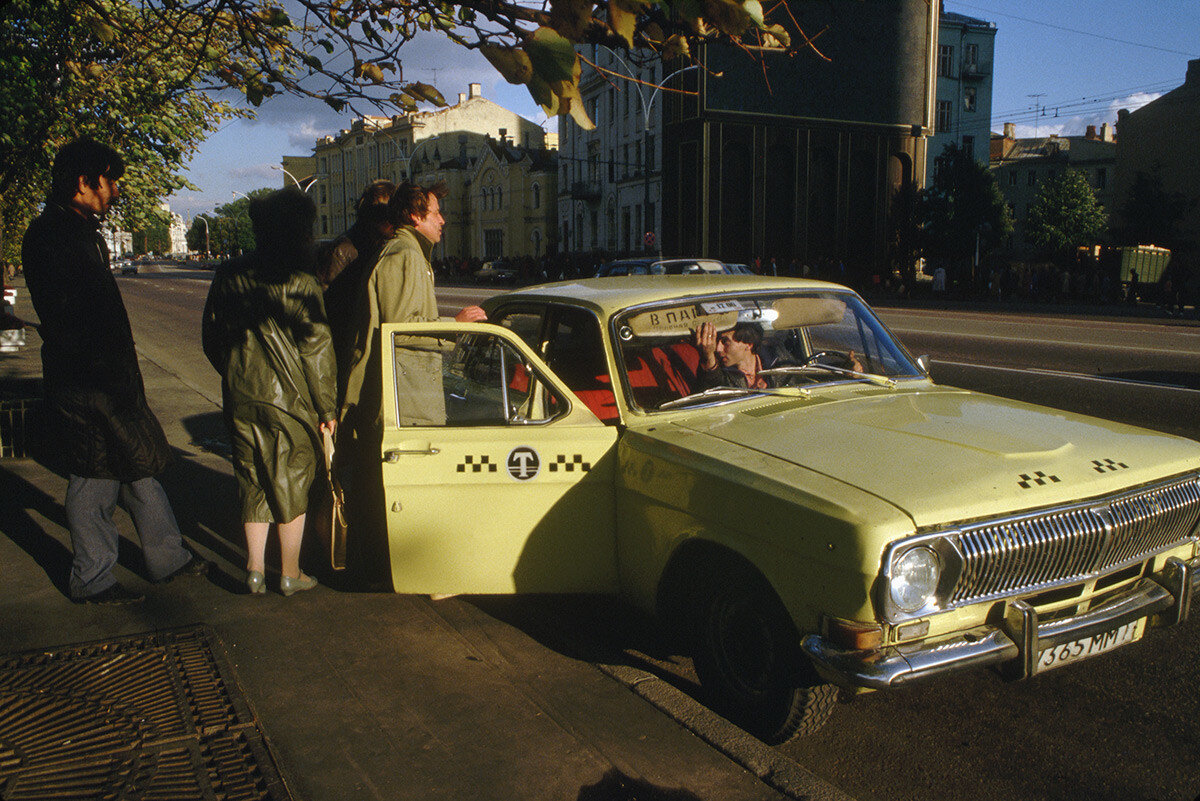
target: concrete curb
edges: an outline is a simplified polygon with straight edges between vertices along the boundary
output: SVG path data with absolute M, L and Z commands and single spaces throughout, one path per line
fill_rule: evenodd
M 750 735 L 676 688 L 652 674 L 629 666 L 594 663 L 599 670 L 627 687 L 774 789 L 794 799 L 809 801 L 853 801 L 853 797 L 817 776 L 783 754 Z

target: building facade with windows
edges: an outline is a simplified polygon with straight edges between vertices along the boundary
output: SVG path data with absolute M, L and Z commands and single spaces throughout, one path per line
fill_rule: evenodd
M 1098 201 L 1108 212 L 1116 201 L 1115 182 L 1117 159 L 1117 145 L 1113 127 L 1105 123 L 1099 128 L 1088 126 L 1084 135 L 1016 138 L 1014 123 L 1005 123 L 1003 136 L 993 136 L 991 144 L 991 168 L 1013 216 L 1014 230 L 1008 245 L 1013 254 L 1029 255 L 1033 249 L 1026 236 L 1026 222 L 1030 206 L 1036 201 L 1043 182 L 1056 176 L 1066 169 L 1073 169 L 1083 173 L 1095 193 Z
M 540 258 L 555 247 L 556 154 L 553 150 L 516 145 L 510 138 L 496 139 L 483 134 L 454 132 L 423 140 L 415 145 L 408 161 L 412 179 L 426 187 L 443 182 L 448 192 L 439 205 L 445 221 L 442 238 L 432 251 L 435 259 L 482 260 L 528 256 Z
M 467 197 L 469 204 L 468 232 L 470 253 L 484 260 L 530 256 L 538 260 L 556 248 L 557 196 L 557 154 L 552 150 L 527 148 L 489 139 L 483 154 L 472 167 Z
M 957 145 L 980 163 L 988 164 L 991 124 L 995 23 L 944 11 L 939 14 L 936 65 L 936 89 L 934 131 L 928 144 L 929 162 L 925 179 L 926 186 L 930 184 L 939 156 L 948 145 Z
M 472 135 L 507 140 L 521 146 L 537 149 L 546 147 L 547 135 L 539 125 L 482 97 L 481 84 L 471 83 L 467 93 L 460 93 L 456 104 L 440 109 L 390 117 L 364 116 L 353 121 L 350 128 L 317 141 L 313 154 L 316 180 L 310 191 L 317 205 L 317 238 L 328 239 L 339 235 L 354 222 L 354 205 L 362 191 L 371 182 L 380 178 L 400 182 L 414 176 L 420 170 L 459 158 L 459 135 L 465 136 L 467 142 L 477 141 Z M 441 142 L 441 150 L 418 150 L 418 144 L 437 137 Z M 414 164 L 413 159 L 420 154 L 428 158 L 428 163 Z
M 1140 174 L 1159 179 L 1163 192 L 1180 195 L 1187 206 L 1174 231 L 1174 246 L 1185 245 L 1200 247 L 1200 150 L 1200 58 L 1188 62 L 1184 81 L 1182 85 L 1134 111 L 1121 110 L 1118 114 L 1117 130 L 1118 134 L 1116 192 L 1118 206 L 1114 210 L 1119 212 Z
M 649 53 L 617 53 L 599 44 L 579 48 L 587 58 L 579 84 L 585 108 L 597 128 L 588 132 L 571 122 L 564 122 L 560 134 L 557 189 L 558 235 L 561 250 L 576 253 L 599 251 L 614 255 L 657 250 L 661 229 L 661 144 L 663 89 L 658 88 L 666 77 L 668 91 L 675 87 L 674 70 Z
M 687 94 L 669 94 L 664 101 L 663 166 L 663 246 L 668 255 L 711 256 L 729 262 L 769 264 L 772 258 L 787 271 L 809 264 L 819 274 L 861 286 L 899 266 L 892 248 L 899 230 L 912 220 L 908 198 L 924 184 L 927 136 L 932 132 L 937 26 L 935 5 L 921 0 L 865 0 L 860 3 L 807 4 L 801 22 L 805 30 L 822 31 L 820 50 L 825 60 L 805 51 L 793 58 L 776 51 L 707 46 L 697 53 L 704 68 L 682 76 Z

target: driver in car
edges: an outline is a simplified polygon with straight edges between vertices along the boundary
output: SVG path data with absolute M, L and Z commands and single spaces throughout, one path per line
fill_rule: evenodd
M 768 378 L 777 379 L 781 377 L 759 375 L 763 369 L 761 354 L 764 332 L 760 324 L 752 322 L 740 322 L 730 328 L 718 332 L 712 322 L 702 322 L 693 335 L 693 343 L 699 352 L 700 359 L 696 374 L 696 392 L 715 387 L 732 387 L 752 389 L 765 389 L 780 385 L 770 382 Z M 857 372 L 863 372 L 862 363 L 853 350 L 846 355 L 847 367 Z M 826 356 L 822 353 L 816 356 Z
M 697 391 L 719 386 L 747 388 L 768 388 L 769 384 L 759 373 L 763 366 L 759 353 L 764 334 L 761 325 L 751 322 L 739 322 L 732 328 L 719 332 L 711 322 L 703 322 L 694 333 L 693 343 L 701 355 L 697 371 Z

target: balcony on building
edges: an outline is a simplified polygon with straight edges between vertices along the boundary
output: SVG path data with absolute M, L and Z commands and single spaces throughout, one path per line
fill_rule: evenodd
M 964 60 L 961 66 L 960 73 L 961 80 L 982 80 L 991 74 L 990 65 L 986 65 L 979 61 L 970 61 Z

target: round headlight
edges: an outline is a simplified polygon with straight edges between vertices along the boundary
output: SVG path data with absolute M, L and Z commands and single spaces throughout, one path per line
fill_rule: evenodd
M 914 612 L 924 607 L 935 592 L 940 575 L 940 566 L 938 556 L 929 548 L 918 546 L 909 550 L 894 562 L 890 585 L 890 592 L 892 600 L 898 608 L 906 612 Z

